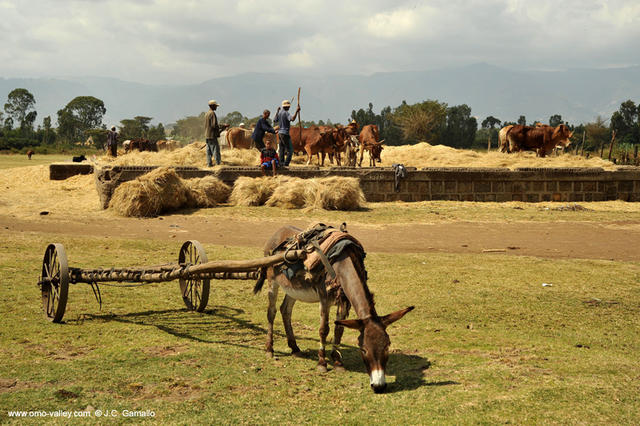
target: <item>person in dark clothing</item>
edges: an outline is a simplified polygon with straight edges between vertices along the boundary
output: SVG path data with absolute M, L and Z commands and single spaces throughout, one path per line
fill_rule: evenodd
M 289 111 L 291 104 L 287 99 L 282 102 L 282 111 L 279 106 L 275 119 L 279 126 L 278 134 L 279 138 L 279 149 L 280 155 L 285 166 L 289 166 L 293 153 L 293 147 L 290 135 L 290 122 L 295 120 L 300 111 L 300 105 L 297 105 L 295 114 L 292 117 Z
M 276 170 L 279 166 L 279 157 L 276 151 L 272 147 L 271 141 L 267 140 L 265 143 L 266 147 L 261 150 L 260 164 L 261 170 L 263 175 L 266 176 L 266 170 L 271 167 L 273 171 L 273 176 L 275 177 L 277 173 Z
M 276 134 L 275 129 L 269 124 L 268 119 L 270 115 L 270 110 L 264 110 L 262 115 L 259 119 L 252 134 L 252 138 L 254 142 L 257 149 L 261 151 L 265 146 L 263 140 L 265 133 L 269 133 Z
M 116 131 L 116 127 L 112 126 L 110 131 L 108 131 L 107 138 L 107 147 L 109 152 L 111 156 L 116 157 L 117 155 L 117 141 L 118 135 Z

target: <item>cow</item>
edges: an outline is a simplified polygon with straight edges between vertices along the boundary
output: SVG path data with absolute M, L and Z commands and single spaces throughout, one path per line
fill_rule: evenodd
M 137 138 L 130 141 L 129 147 L 129 151 L 133 151 L 135 149 L 142 152 L 143 151 L 157 152 L 158 150 L 157 144 L 155 141 L 151 141 L 147 139 Z
M 378 126 L 370 124 L 362 127 L 359 137 L 360 147 L 360 157 L 358 165 L 360 168 L 362 165 L 364 151 L 369 151 L 370 167 L 375 167 L 375 161 L 382 162 L 380 155 L 383 148 L 382 144 L 385 140 L 379 141 L 379 133 Z
M 173 151 L 179 148 L 179 142 L 174 140 L 158 140 L 156 143 L 159 152 L 160 151 Z
M 519 125 L 515 125 L 507 131 L 507 138 L 510 152 L 514 152 L 526 150 L 536 151 L 538 157 L 544 157 L 549 153 L 557 146 L 567 147 L 571 143 L 570 139 L 573 134 L 565 124 L 561 124 L 555 127 L 549 126 L 534 127 Z
M 513 125 L 509 125 L 504 127 L 499 131 L 498 135 L 499 147 L 499 151 L 502 152 L 510 152 L 509 150 L 509 146 L 507 138 L 507 134 L 509 130 L 513 127 Z
M 32 154 L 33 156 L 35 152 L 31 149 L 27 151 L 26 154 L 27 155 L 29 160 L 31 160 Z
M 348 140 L 345 141 L 346 166 L 351 167 L 355 167 L 357 163 L 358 149 L 359 145 L 359 141 L 357 136 L 351 135 Z
M 227 130 L 225 139 L 229 148 L 240 149 L 249 149 L 253 148 L 255 144 L 251 137 L 252 133 L 251 131 L 238 127 L 234 127 Z
M 83 155 L 79 155 L 81 156 L 73 156 L 72 158 L 72 162 L 76 162 L 79 163 L 87 160 L 87 158 Z
M 306 152 L 308 158 L 307 165 L 311 163 L 312 158 L 314 154 L 318 156 L 318 163 L 323 166 L 324 162 L 325 154 L 332 150 L 332 144 L 331 131 L 324 130 L 317 126 L 313 126 L 308 128 L 303 128 L 301 132 L 299 129 L 291 129 L 290 132 L 294 152 L 298 152 L 302 151 Z M 322 164 L 320 164 L 319 154 L 323 152 Z
M 125 153 L 127 153 L 131 150 L 130 149 L 131 140 L 126 140 L 123 142 L 123 146 Z

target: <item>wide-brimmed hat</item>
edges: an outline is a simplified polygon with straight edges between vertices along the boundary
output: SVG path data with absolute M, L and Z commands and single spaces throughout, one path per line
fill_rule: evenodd
M 282 107 L 291 106 L 291 102 L 290 101 L 285 99 L 285 100 L 282 101 Z
M 215 105 L 217 106 L 221 105 L 215 100 L 210 100 L 208 103 L 209 106 Z

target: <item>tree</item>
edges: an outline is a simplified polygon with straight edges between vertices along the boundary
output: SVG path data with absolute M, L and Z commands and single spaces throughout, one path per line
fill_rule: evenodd
M 79 96 L 70 101 L 64 108 L 58 111 L 59 134 L 70 142 L 84 139 L 85 134 L 87 130 L 98 128 L 102 125 L 102 119 L 106 111 L 103 101 L 97 98 L 90 96 Z
M 477 130 L 477 122 L 476 118 L 471 116 L 471 108 L 465 104 L 447 108 L 446 127 L 443 136 L 443 144 L 459 148 L 470 148 L 473 144 Z
M 22 88 L 16 88 L 9 93 L 7 102 L 4 106 L 4 109 L 8 116 L 12 118 L 13 123 L 19 123 L 21 128 L 25 128 L 25 122 L 28 115 L 33 111 L 34 114 L 30 115 L 32 126 L 35 119 L 35 109 L 34 111 L 35 100 L 34 96 L 26 89 Z
M 502 121 L 492 116 L 488 116 L 482 121 L 481 125 L 483 129 L 494 129 L 496 126 L 500 128 L 501 122 Z
M 48 116 L 43 119 L 43 141 L 45 144 L 49 144 L 53 142 L 55 139 L 55 133 L 52 128 L 51 120 L 51 116 Z
M 616 138 L 622 143 L 636 144 L 640 142 L 639 118 L 640 112 L 640 104 L 637 108 L 633 101 L 627 100 L 621 104 L 619 110 L 614 112 L 611 117 L 610 125 L 611 129 L 616 131 Z
M 190 141 L 198 139 L 202 140 L 204 137 L 204 119 L 205 113 L 203 112 L 198 116 L 189 116 L 177 121 L 173 128 L 173 137 Z
M 585 129 L 586 133 L 585 148 L 587 150 L 597 150 L 603 145 L 609 142 L 611 134 L 610 129 L 605 126 L 606 121 L 599 115 L 594 122 L 585 124 Z
M 249 120 L 248 118 L 244 116 L 238 111 L 234 111 L 219 119 L 220 123 L 224 123 L 228 124 L 232 127 L 237 127 L 240 123 L 244 123 L 246 124 Z
M 562 119 L 561 115 L 557 114 L 553 115 L 549 118 L 549 125 L 555 127 L 559 125 L 564 123 L 564 121 Z
M 409 105 L 404 101 L 395 111 L 393 115 L 395 121 L 401 130 L 404 140 L 409 143 L 414 143 L 424 141 L 434 144 L 439 142 L 443 131 L 446 125 L 447 111 L 447 104 L 432 100 L 428 100 L 420 103 Z
M 156 126 L 151 126 L 147 134 L 147 138 L 152 141 L 156 141 L 165 139 L 166 137 L 165 131 L 164 127 L 162 123 L 160 123 Z
M 517 121 L 517 124 L 525 126 L 526 124 L 526 117 L 524 115 L 520 115 Z
M 151 123 L 152 117 L 140 116 L 136 116 L 135 115 L 134 120 L 138 122 L 141 130 L 141 135 L 140 137 L 148 138 L 148 132 L 150 128 L 149 124 Z

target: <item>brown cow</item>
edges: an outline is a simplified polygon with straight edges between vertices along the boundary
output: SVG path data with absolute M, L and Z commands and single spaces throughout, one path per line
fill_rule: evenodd
M 226 141 L 229 148 L 240 149 L 249 149 L 253 148 L 255 144 L 251 136 L 252 132 L 248 130 L 238 127 L 229 128 L 226 134 Z
M 319 126 L 313 126 L 311 127 L 302 129 L 302 141 L 300 138 L 300 130 L 296 129 L 290 131 L 291 138 L 294 152 L 298 152 L 303 151 L 307 153 L 308 160 L 307 165 L 311 164 L 312 157 L 314 154 L 318 156 L 318 163 L 323 166 L 324 164 L 325 153 L 330 149 L 331 143 L 330 132 L 324 131 Z M 320 164 L 319 154 L 323 152 L 322 164 Z
M 378 125 L 364 125 L 359 135 L 360 149 L 360 157 L 358 166 L 362 166 L 364 151 L 369 151 L 370 163 L 370 167 L 375 167 L 375 161 L 381 162 L 380 154 L 383 148 L 382 145 L 384 141 L 379 141 L 379 134 Z
M 32 154 L 33 156 L 35 152 L 31 149 L 27 151 L 26 154 L 27 155 L 29 160 L 31 160 Z
M 561 124 L 557 127 L 547 126 L 535 127 L 519 125 L 515 125 L 507 131 L 507 138 L 509 145 L 509 151 L 514 152 L 528 150 L 536 151 L 538 156 L 544 157 L 549 153 L 557 146 L 567 147 L 571 143 L 570 139 L 573 134 L 566 125 Z

